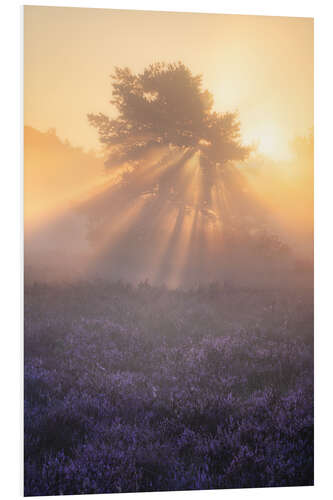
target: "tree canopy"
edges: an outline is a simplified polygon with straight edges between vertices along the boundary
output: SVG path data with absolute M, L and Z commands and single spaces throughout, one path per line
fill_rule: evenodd
M 232 112 L 218 113 L 212 110 L 214 97 L 206 90 L 202 89 L 202 75 L 194 75 L 182 62 L 169 64 L 161 63 L 152 64 L 141 73 L 135 74 L 128 68 L 116 68 L 111 76 L 113 89 L 111 102 L 119 113 L 114 120 L 101 113 L 88 115 L 89 122 L 97 128 L 101 142 L 111 148 L 111 154 L 107 165 L 112 166 L 127 162 L 136 162 L 153 147 L 166 145 L 177 148 L 186 148 L 195 152 L 200 152 L 201 163 L 216 163 L 222 165 L 230 161 L 244 160 L 250 152 L 250 148 L 242 145 L 240 138 L 240 125 L 237 114 Z
M 251 148 L 242 144 L 238 115 L 234 112 L 217 112 L 213 110 L 213 95 L 203 88 L 201 75 L 194 75 L 182 62 L 169 64 L 161 63 L 152 64 L 141 73 L 135 74 L 128 68 L 115 68 L 112 78 L 112 103 L 117 113 L 113 118 L 101 113 L 88 115 L 89 122 L 97 129 L 100 140 L 108 152 L 107 167 L 114 170 L 121 169 L 120 182 L 112 185 L 84 207 L 90 216 L 89 231 L 91 239 L 101 248 L 107 262 L 128 272 L 132 265 L 134 274 L 160 281 L 174 282 L 172 276 L 176 275 L 183 280 L 195 272 L 202 279 L 215 274 L 225 255 L 225 268 L 230 267 L 231 257 L 235 261 L 237 252 L 243 255 L 237 261 L 244 261 L 244 251 L 256 255 L 262 246 L 274 254 L 279 246 L 265 229 L 266 212 L 252 192 L 245 176 L 237 165 L 249 156 Z

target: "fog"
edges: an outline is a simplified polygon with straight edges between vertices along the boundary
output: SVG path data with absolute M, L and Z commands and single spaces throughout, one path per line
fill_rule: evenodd
M 291 160 L 277 162 L 254 151 L 246 161 L 231 167 L 225 167 L 223 177 L 219 177 L 216 185 L 209 184 L 197 155 L 165 147 L 155 148 L 144 155 L 139 167 L 134 169 L 128 162 L 110 170 L 104 166 L 104 157 L 93 152 L 87 153 L 59 140 L 55 131 L 43 133 L 26 126 L 25 134 L 25 279 L 31 281 L 71 281 L 96 278 L 119 279 L 135 283 L 147 280 L 153 284 L 165 284 L 170 287 L 187 286 L 218 281 L 229 287 L 233 284 L 271 286 L 310 282 L 313 254 L 313 136 L 292 140 L 290 146 Z M 209 190 L 210 206 L 204 204 L 204 192 Z M 277 243 L 272 246 L 271 237 L 266 235 L 272 235 Z
M 275 286 L 311 279 L 313 256 L 313 138 L 310 130 L 313 125 L 313 19 L 296 18 L 36 7 L 28 6 L 25 10 L 25 153 L 25 253 L 26 279 L 69 281 L 95 278 L 164 284 L 172 288 L 216 281 L 227 284 Z

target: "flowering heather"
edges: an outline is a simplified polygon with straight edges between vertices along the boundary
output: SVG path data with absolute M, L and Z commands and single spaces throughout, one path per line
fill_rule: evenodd
M 27 284 L 25 293 L 25 496 L 72 494 L 313 485 L 313 300 L 312 291 L 236 289 L 223 289 L 216 285 L 188 290 L 169 290 L 143 283 L 135 287 L 120 283 L 95 282 L 70 285 Z

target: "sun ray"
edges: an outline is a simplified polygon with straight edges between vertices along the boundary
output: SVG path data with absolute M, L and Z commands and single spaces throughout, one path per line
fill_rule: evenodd
M 172 235 L 174 234 L 177 221 L 178 209 L 175 207 L 171 207 L 166 202 L 165 207 L 164 214 L 161 218 L 160 225 L 158 229 L 159 236 L 156 240 L 156 245 L 155 250 L 149 265 L 149 270 L 148 272 L 151 279 L 152 283 L 157 283 L 161 282 L 161 270 L 165 264 L 167 251 L 171 246 Z

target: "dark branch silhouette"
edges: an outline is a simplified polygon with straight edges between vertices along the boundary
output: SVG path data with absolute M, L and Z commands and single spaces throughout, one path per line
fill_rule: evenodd
M 212 257 L 218 262 L 222 254 L 248 251 L 256 253 L 263 246 L 274 253 L 279 246 L 278 241 L 266 231 L 264 221 L 266 214 L 249 187 L 246 178 L 236 164 L 248 158 L 252 148 L 242 145 L 238 115 L 234 112 L 216 113 L 213 109 L 213 96 L 202 88 L 202 75 L 194 75 L 182 62 L 172 64 L 156 63 L 151 65 L 141 73 L 135 74 L 128 68 L 115 68 L 112 78 L 112 102 L 118 113 L 117 118 L 111 118 L 101 113 L 88 115 L 89 123 L 96 128 L 101 142 L 108 150 L 107 169 L 118 169 L 123 166 L 122 180 L 89 205 L 91 237 L 99 242 L 107 261 L 129 268 L 130 263 L 148 273 L 154 247 L 158 247 L 163 221 L 168 221 L 168 213 L 176 213 L 169 223 L 169 238 L 160 258 L 158 277 L 163 281 L 172 265 L 170 261 L 176 262 L 187 237 L 190 247 L 187 252 L 182 272 L 186 274 L 186 269 L 209 266 L 213 270 Z M 116 228 L 120 226 L 123 219 L 122 229 L 117 232 Z
M 174 64 L 155 63 L 151 65 L 140 74 L 134 75 L 129 68 L 117 68 L 111 77 L 113 82 L 112 103 L 120 113 L 116 119 L 111 119 L 103 114 L 89 114 L 88 118 L 91 124 L 97 128 L 101 142 L 112 148 L 108 164 L 110 166 L 126 162 L 135 162 L 151 148 L 164 145 L 181 148 L 192 148 L 194 152 L 199 152 L 205 163 L 217 163 L 223 166 L 227 161 L 244 160 L 250 152 L 250 148 L 242 145 L 240 139 L 240 124 L 236 113 L 217 113 L 212 111 L 213 97 L 208 91 L 202 89 L 202 75 L 193 76 L 191 72 L 182 62 Z

